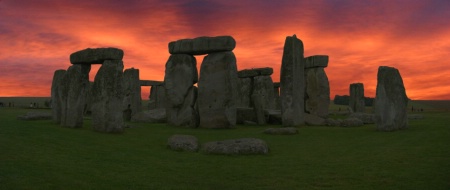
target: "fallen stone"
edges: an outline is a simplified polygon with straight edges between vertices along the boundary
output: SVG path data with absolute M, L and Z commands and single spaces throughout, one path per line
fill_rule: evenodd
M 374 124 L 375 122 L 375 116 L 374 114 L 364 113 L 352 113 L 348 116 L 351 117 L 356 118 L 362 121 L 363 121 L 364 124 Z
M 375 96 L 374 105 L 375 121 L 378 130 L 383 131 L 392 131 L 401 129 L 405 129 L 408 127 L 407 110 L 408 99 L 404 87 L 402 78 L 399 72 L 396 68 L 384 66 L 380 66 L 378 70 L 377 79 L 376 98 Z
M 350 85 L 350 93 L 349 106 L 353 111 L 354 112 L 364 112 L 365 110 L 364 88 L 364 85 L 361 83 L 354 83 Z
M 236 124 L 236 106 L 238 97 L 238 90 L 236 58 L 233 52 L 222 52 L 220 53 L 213 53 L 206 56 L 203 61 L 200 72 L 200 78 L 198 84 L 198 96 L 197 103 L 200 116 L 200 128 L 234 128 Z
M 131 121 L 134 122 L 153 123 L 165 123 L 167 120 L 166 111 L 164 108 L 160 108 L 158 109 L 148 110 L 140 112 L 132 116 Z
M 280 79 L 280 85 L 281 83 L 280 92 L 281 102 L 282 126 L 297 126 L 304 125 L 305 121 L 304 104 L 305 84 L 304 73 L 304 65 L 305 65 L 303 44 L 301 40 L 294 35 L 293 37 L 288 36 L 285 41 L 282 60 Z
M 169 54 L 181 54 L 198 55 L 214 53 L 220 52 L 231 51 L 235 48 L 236 42 L 233 37 L 229 36 L 219 36 L 215 37 L 200 37 L 192 39 L 183 39 L 175 41 L 169 43 Z
M 208 154 L 214 154 L 235 155 L 240 155 L 263 154 L 268 154 L 269 150 L 268 146 L 267 146 L 266 142 L 260 139 L 252 138 L 243 138 L 241 139 L 236 139 L 220 141 L 210 142 L 206 143 L 202 145 L 202 151 Z
M 73 64 L 102 64 L 104 61 L 109 60 L 122 60 L 124 55 L 124 54 L 123 50 L 116 48 L 89 48 L 75 52 L 70 55 L 70 62 Z
M 331 118 L 327 118 L 325 121 L 325 122 L 327 126 L 341 126 L 342 120 L 336 120 Z
M 327 55 L 313 55 L 315 56 L 306 57 L 305 69 L 312 68 L 321 67 L 323 68 L 328 66 L 329 56 Z
M 177 151 L 184 151 L 197 152 L 199 149 L 198 139 L 194 136 L 190 135 L 172 135 L 168 140 L 167 146 L 171 149 Z
M 315 115 L 309 114 L 305 114 L 305 123 L 308 125 L 317 126 L 326 125 L 326 123 L 325 119 Z
M 344 127 L 357 127 L 362 126 L 364 125 L 363 121 L 359 120 L 361 119 L 355 118 L 347 118 L 343 120 L 342 119 L 341 126 Z
M 52 115 L 51 113 L 43 112 L 28 112 L 24 115 L 17 116 L 17 119 L 20 120 L 50 120 L 52 119 Z
M 298 134 L 298 129 L 293 127 L 283 127 L 281 128 L 269 128 L 263 131 L 265 132 L 262 132 L 266 134 L 277 135 L 291 135 Z

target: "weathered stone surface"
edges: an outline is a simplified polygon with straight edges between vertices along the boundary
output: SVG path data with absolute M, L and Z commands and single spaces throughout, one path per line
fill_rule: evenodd
M 73 64 L 102 64 L 104 61 L 109 60 L 122 60 L 124 54 L 123 50 L 116 48 L 89 48 L 75 52 L 70 55 L 70 62 Z
M 407 128 L 408 123 L 407 116 L 407 106 L 408 100 L 403 83 L 402 77 L 399 72 L 396 68 L 384 66 L 380 66 L 378 70 L 377 81 L 376 96 L 374 101 L 375 111 L 375 120 L 378 130 L 383 131 L 392 131 Z
M 252 77 L 259 76 L 259 74 L 256 70 L 250 69 L 243 69 L 245 70 L 238 71 L 238 77 L 241 78 L 250 78 Z
M 103 63 L 95 77 L 94 83 L 92 89 L 92 126 L 94 130 L 99 132 L 114 133 L 119 133 L 123 131 L 123 101 L 124 97 L 123 78 L 123 62 L 116 60 L 112 61 L 108 60 Z
M 136 114 L 132 116 L 131 121 L 134 122 L 154 123 L 165 123 L 167 120 L 166 110 L 163 108 L 158 108 L 160 109 L 155 109 L 143 111 Z
M 183 54 L 198 55 L 214 53 L 218 52 L 231 51 L 235 48 L 236 42 L 233 37 L 229 36 L 219 36 L 215 37 L 200 37 L 192 39 L 183 39 L 175 41 L 169 43 L 169 54 Z
M 52 113 L 44 112 L 28 112 L 24 115 L 21 115 L 17 116 L 17 119 L 20 120 L 50 120 L 54 117 L 52 117 Z
M 60 92 L 59 88 L 61 87 L 61 82 L 66 72 L 66 70 L 60 69 L 62 70 L 57 70 L 54 72 L 51 89 L 51 99 L 52 117 L 54 122 L 58 124 L 62 123 L 61 122 L 61 114 L 62 112 L 61 107 L 62 101 L 61 103 L 61 98 L 59 92 Z
M 305 89 L 304 70 L 304 66 L 305 62 L 304 57 L 303 43 L 295 35 L 291 37 L 290 36 L 286 37 L 283 54 L 282 61 L 280 79 L 280 95 L 282 104 L 281 107 L 283 126 L 297 126 L 305 124 L 304 113 L 304 99 Z
M 266 142 L 260 139 L 252 138 L 244 138 L 240 139 L 234 139 L 221 141 L 209 142 L 202 145 L 202 151 L 209 154 L 216 154 L 235 155 L 239 155 L 262 154 L 268 154 L 269 150 L 268 146 L 267 146 Z
M 238 89 L 239 97 L 238 95 L 237 105 L 240 107 L 251 107 L 251 96 L 253 89 L 252 91 L 253 86 L 253 82 L 252 78 L 239 78 L 238 81 Z
M 258 68 L 246 69 L 239 71 L 238 72 L 238 77 L 241 78 L 246 78 L 260 76 L 269 76 L 273 74 L 273 68 L 267 67 L 263 68 Z
M 362 126 L 364 125 L 363 121 L 359 120 L 361 119 L 355 118 L 347 118 L 343 120 L 342 119 L 341 126 L 344 127 L 357 127 Z
M 263 97 L 259 94 L 253 94 L 252 97 L 253 106 L 256 117 L 256 120 L 258 125 L 262 125 L 266 124 L 266 120 L 264 112 L 263 104 Z
M 166 91 L 167 103 L 166 101 L 167 120 L 170 125 L 181 126 L 194 128 L 198 126 L 199 121 L 198 112 L 194 107 L 197 99 L 197 88 L 192 85 L 198 81 L 198 77 L 196 65 L 196 59 L 192 55 L 182 54 L 171 55 L 166 65 L 164 83 Z
M 61 81 L 59 89 L 59 93 L 61 101 L 61 121 L 60 125 L 64 127 L 77 128 L 82 127 L 83 123 L 83 117 L 84 109 L 86 105 L 86 100 L 87 94 L 89 87 L 89 72 L 92 66 L 88 65 L 71 65 L 68 69 Z
M 322 67 L 323 68 L 328 66 L 329 56 L 327 55 L 313 55 L 315 56 L 306 57 L 305 69 L 310 68 Z
M 177 151 L 184 151 L 197 152 L 199 149 L 198 139 L 194 136 L 190 135 L 180 135 L 176 134 L 178 135 L 173 135 L 170 137 L 169 137 L 167 145 L 170 149 Z
M 250 121 L 255 122 L 257 121 L 256 116 L 256 114 L 253 108 L 247 107 L 237 107 L 236 110 L 237 110 L 237 114 L 236 123 L 239 124 L 244 124 L 245 121 Z
M 123 81 L 124 93 L 123 106 L 122 110 L 124 110 L 129 111 L 130 116 L 131 116 L 141 111 L 141 106 L 142 108 L 141 101 L 142 103 L 141 94 L 141 87 L 139 77 L 139 69 L 129 68 L 131 69 L 126 69 L 123 74 Z
M 198 92 L 197 87 L 193 86 L 188 90 L 188 92 L 182 104 L 183 105 L 176 106 L 172 106 L 174 105 L 169 103 L 165 104 L 169 106 L 166 107 L 167 117 L 167 122 L 172 125 L 177 126 L 185 127 L 194 128 L 198 127 L 200 119 L 196 105 L 197 94 Z
M 266 118 L 267 116 L 267 121 L 269 124 L 276 125 L 281 125 L 282 123 L 282 121 L 281 110 L 270 110 L 266 109 L 265 112 Z
M 274 83 L 274 103 L 275 109 L 280 110 L 281 110 L 281 105 L 280 92 L 280 88 L 279 83 Z
M 198 97 L 197 101 L 200 117 L 200 127 L 205 128 L 234 128 L 236 123 L 236 102 L 238 94 L 238 90 L 236 58 L 233 52 L 223 52 L 221 53 L 214 53 L 210 54 L 205 57 L 201 66 L 200 77 L 198 84 Z
M 146 80 L 140 80 L 140 86 L 159 86 L 164 85 L 164 82 L 162 81 Z
M 149 109 L 149 110 L 163 108 L 165 109 L 167 100 L 166 97 L 166 91 L 164 86 L 163 85 L 159 86 L 159 85 L 157 86 L 152 86 L 150 90 L 149 101 L 148 105 Z
M 354 84 L 350 84 L 350 93 L 349 106 L 353 111 L 354 112 L 364 112 L 365 110 L 364 88 L 364 85 L 361 83 L 352 83 Z
M 336 120 L 331 118 L 327 118 L 325 121 L 325 122 L 327 126 L 340 126 L 342 122 L 342 120 L 338 119 L 340 120 Z
M 328 110 L 330 102 L 330 90 L 328 78 L 323 68 L 319 67 L 314 68 L 305 69 L 305 80 L 306 88 L 305 93 L 306 91 L 305 98 L 305 108 L 306 112 L 324 118 L 328 116 L 329 112 Z
M 351 113 L 349 117 L 357 118 L 362 121 L 363 121 L 364 124 L 374 124 L 375 122 L 375 116 L 374 114 L 364 113 L 358 112 L 360 113 Z
M 298 134 L 298 129 L 293 127 L 283 127 L 281 128 L 269 128 L 263 131 L 265 132 L 262 132 L 266 134 L 277 135 L 291 135 Z
M 252 94 L 257 94 L 261 96 L 263 103 L 263 109 L 275 109 L 275 99 L 274 90 L 272 78 L 269 76 L 257 76 L 253 78 L 253 83 Z
M 318 126 L 322 125 L 326 125 L 326 123 L 325 119 L 318 116 L 317 115 L 309 114 L 306 113 L 305 116 L 305 122 L 307 125 Z

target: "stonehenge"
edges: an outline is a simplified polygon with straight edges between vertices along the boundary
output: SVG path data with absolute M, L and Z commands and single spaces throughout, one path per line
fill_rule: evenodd
M 393 131 L 402 129 L 406 129 L 408 126 L 407 110 L 408 98 L 404 87 L 402 78 L 399 71 L 395 68 L 386 66 L 380 66 L 378 69 L 377 80 L 376 95 L 374 105 L 375 122 L 378 130 L 381 131 Z
M 177 127 L 220 129 L 234 128 L 238 124 L 260 125 L 271 124 L 280 124 L 284 127 L 296 127 L 304 125 L 359 126 L 363 123 L 376 123 L 378 130 L 387 131 L 402 129 L 407 127 L 406 105 L 408 101 L 400 74 L 395 68 L 383 66 L 379 68 L 374 114 L 364 113 L 364 87 L 362 83 L 350 84 L 349 108 L 355 113 L 343 120 L 335 120 L 329 118 L 330 88 L 325 69 L 328 65 L 329 55 L 316 55 L 305 57 L 303 42 L 295 36 L 287 36 L 285 40 L 280 71 L 280 82 L 273 82 L 271 76 L 274 71 L 272 67 L 266 67 L 237 70 L 237 59 L 233 52 L 237 42 L 230 36 L 202 37 L 173 41 L 168 44 L 169 57 L 165 65 L 164 81 L 141 80 L 139 70 L 134 68 L 124 69 L 123 58 L 124 52 L 117 48 L 89 48 L 75 52 L 70 55 L 71 66 L 66 70 L 55 70 L 51 88 L 52 104 L 52 120 L 63 127 L 77 128 L 82 127 L 85 114 L 87 110 L 91 111 L 93 131 L 109 133 L 119 133 L 123 131 L 125 121 L 153 123 L 165 122 Z M 142 111 L 141 86 L 151 86 L 149 98 L 149 110 Z M 93 83 L 89 82 L 89 74 L 92 64 L 102 64 L 95 77 Z M 195 55 L 205 55 L 198 72 Z

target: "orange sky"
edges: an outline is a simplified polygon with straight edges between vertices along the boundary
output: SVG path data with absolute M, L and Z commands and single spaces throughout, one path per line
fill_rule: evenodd
M 303 41 L 305 48 L 305 56 L 324 54 L 330 56 L 329 66 L 325 70 L 329 78 L 332 100 L 336 94 L 343 95 L 348 93 L 349 83 L 364 82 L 366 96 L 375 97 L 377 68 L 382 65 L 398 68 L 403 78 L 408 97 L 412 99 L 450 99 L 450 63 L 450 1 L 442 0 L 429 1 L 413 0 L 387 0 L 371 1 L 333 0 L 304 1 L 294 0 L 261 0 L 257 1 L 201 0 L 169 1 L 159 0 L 137 1 L 48 0 L 33 1 L 0 0 L 0 96 L 50 96 L 50 89 L 53 72 L 58 69 L 66 69 L 70 66 L 69 55 L 73 52 L 90 47 L 117 47 L 125 50 L 124 63 L 126 68 L 139 68 L 141 79 L 152 80 L 163 80 L 165 64 L 169 56 L 167 45 L 170 41 L 201 36 L 232 35 L 237 41 L 235 53 L 239 70 L 248 68 L 267 67 L 274 67 L 273 81 L 278 81 L 283 48 L 285 37 L 295 34 Z M 93 80 L 98 65 L 94 66 L 89 79 Z M 202 60 L 201 56 L 196 58 L 198 68 Z M 144 88 L 143 96 L 148 97 L 148 88 Z

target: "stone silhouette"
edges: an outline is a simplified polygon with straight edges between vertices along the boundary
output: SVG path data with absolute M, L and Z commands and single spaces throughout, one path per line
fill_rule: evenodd
M 305 65 L 303 44 L 301 40 L 294 35 L 293 37 L 288 36 L 285 41 L 282 60 L 280 79 L 280 89 L 282 122 L 282 126 L 295 126 L 304 125 L 305 121 L 304 104 L 305 84 L 304 75 L 304 69 Z
M 131 116 L 141 111 L 141 101 L 142 103 L 141 94 L 141 87 L 139 77 L 139 69 L 129 68 L 131 69 L 126 69 L 123 74 L 123 80 L 124 78 L 123 85 L 124 90 L 123 109 L 121 110 L 125 110 L 130 111 L 130 117 L 125 117 L 127 118 L 131 118 Z
M 376 125 L 378 130 L 383 131 L 392 131 L 407 128 L 408 123 L 407 114 L 407 106 L 408 100 L 403 83 L 402 77 L 399 72 L 396 68 L 384 66 L 380 66 L 378 70 L 377 79 L 377 84 L 375 102 L 375 119 Z
M 251 99 L 252 95 L 258 94 L 262 99 L 262 109 L 275 109 L 275 95 L 273 89 L 274 89 L 273 84 L 272 78 L 269 76 L 273 73 L 273 69 L 268 67 L 263 68 L 259 68 L 249 69 L 242 70 L 238 72 L 239 82 L 239 90 L 238 105 L 242 107 L 253 107 L 252 102 L 254 101 Z
M 92 125 L 95 130 L 100 132 L 115 133 L 119 133 L 123 131 L 123 101 L 124 97 L 123 86 L 123 62 L 118 60 L 106 60 L 102 65 L 98 71 L 95 77 L 94 83 L 92 89 Z
M 52 118 L 55 123 L 60 124 L 61 122 L 61 116 L 62 110 L 61 108 L 62 104 L 60 92 L 62 78 L 63 78 L 66 72 L 67 71 L 62 69 L 60 70 L 56 70 L 53 77 L 51 91 L 51 98 Z
M 149 104 L 148 106 L 149 110 L 157 109 L 161 109 L 161 108 L 165 109 L 166 99 L 166 92 L 163 81 L 162 81 L 142 80 L 140 81 L 142 86 L 151 86 L 150 91 L 149 100 Z
M 233 37 L 229 36 L 219 36 L 215 37 L 200 37 L 193 39 L 183 39 L 175 41 L 169 43 L 169 53 L 174 54 L 180 54 L 199 55 L 220 52 L 232 51 L 236 47 L 236 42 Z
M 354 112 L 364 112 L 365 110 L 364 88 L 364 85 L 361 83 L 354 83 L 350 85 L 350 93 L 349 106 L 352 110 Z
M 89 48 L 75 52 L 70 55 L 70 62 L 73 64 L 102 64 L 104 61 L 109 60 L 122 60 L 124 54 L 123 50 L 116 48 Z
M 78 128 L 82 127 L 83 123 L 83 119 L 84 109 L 86 102 L 87 93 L 89 89 L 89 72 L 92 66 L 84 64 L 74 64 L 68 68 L 66 72 L 62 78 L 60 83 L 59 92 L 61 103 L 61 126 L 65 127 L 74 128 Z
M 328 110 L 330 102 L 330 90 L 328 78 L 326 74 L 324 69 L 328 64 L 328 59 L 329 59 L 327 55 L 314 55 L 306 58 L 305 72 L 305 111 L 310 114 L 316 115 L 325 119 L 328 115 Z
M 236 124 L 236 102 L 238 94 L 238 83 L 236 58 L 233 52 L 229 51 L 228 52 L 212 53 L 205 57 L 201 65 L 199 82 L 198 83 L 198 96 L 197 103 L 200 116 L 200 127 L 205 128 L 234 128 Z

